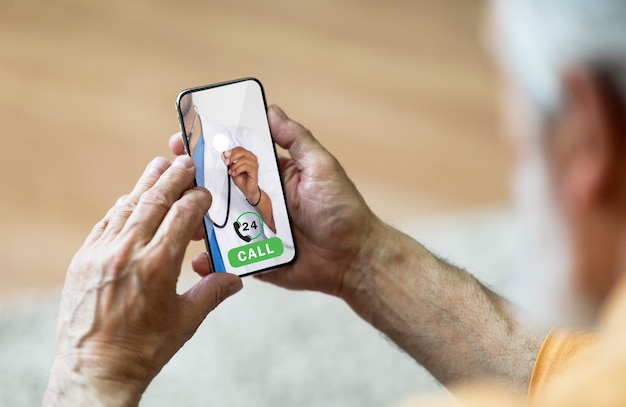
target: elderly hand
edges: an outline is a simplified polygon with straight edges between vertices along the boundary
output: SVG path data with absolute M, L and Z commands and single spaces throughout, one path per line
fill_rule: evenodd
M 302 289 L 319 291 L 345 298 L 350 297 L 361 279 L 360 269 L 374 253 L 368 251 L 378 238 L 379 223 L 336 159 L 320 145 L 310 132 L 298 123 L 289 119 L 277 106 L 271 106 L 268 110 L 268 118 L 273 138 L 280 146 L 289 150 L 291 158 L 280 157 L 280 167 L 284 183 L 287 202 L 294 228 L 298 254 L 296 262 L 282 269 L 259 276 L 262 280 L 292 289 Z M 182 140 L 179 133 L 170 139 L 170 147 L 175 154 L 183 154 Z
M 235 274 L 211 273 L 202 259 L 207 260 L 204 253 L 191 262 L 195 269 L 203 278 L 181 296 L 175 292 L 185 250 L 211 204 L 211 196 L 206 190 L 193 187 L 194 165 L 190 157 L 180 156 L 171 165 L 164 157 L 153 160 L 129 195 L 121 199 L 93 229 L 71 262 L 62 295 L 57 328 L 57 350 L 44 400 L 44 405 L 136 405 L 151 380 L 177 351 L 194 333 L 207 314 L 226 298 L 241 289 L 241 281 Z

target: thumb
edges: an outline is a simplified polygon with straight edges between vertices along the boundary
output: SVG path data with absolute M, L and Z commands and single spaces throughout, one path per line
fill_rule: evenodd
M 200 280 L 186 292 L 182 296 L 185 302 L 183 313 L 183 322 L 185 326 L 195 331 L 209 313 L 227 298 L 241 290 L 243 286 L 240 278 L 234 274 L 226 273 L 211 273 Z
M 279 146 L 288 150 L 292 158 L 297 161 L 304 159 L 306 155 L 312 152 L 323 150 L 323 148 L 313 136 L 311 132 L 299 123 L 288 118 L 284 112 L 277 105 L 273 105 L 268 108 L 268 120 L 273 138 Z

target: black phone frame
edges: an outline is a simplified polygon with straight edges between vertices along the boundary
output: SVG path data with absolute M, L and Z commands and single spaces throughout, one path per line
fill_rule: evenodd
M 257 78 L 251 77 L 246 77 L 237 79 L 184 89 L 177 96 L 175 105 L 178 116 L 185 153 L 191 157 L 191 153 L 189 143 L 186 136 L 186 130 L 180 105 L 181 99 L 187 94 L 248 81 L 254 81 L 260 86 L 266 118 L 268 121 L 268 128 L 272 142 L 272 146 L 278 170 L 278 174 L 282 193 L 282 197 L 286 211 L 291 235 L 293 240 L 294 248 L 294 254 L 292 259 L 287 262 L 246 273 L 237 276 L 241 277 L 262 274 L 287 266 L 295 262 L 298 256 L 296 237 L 294 233 L 293 223 L 285 193 L 285 187 L 283 177 L 280 168 L 276 147 L 267 116 L 267 104 L 265 90 L 261 82 Z M 206 226 L 205 220 L 203 217 L 204 240 L 206 249 L 210 259 L 212 269 L 216 270 L 210 248 L 208 233 Z M 197 186 L 196 177 L 194 177 L 194 186 Z

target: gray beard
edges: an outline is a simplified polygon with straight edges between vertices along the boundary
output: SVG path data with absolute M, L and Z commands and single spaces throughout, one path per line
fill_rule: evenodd
M 505 290 L 511 300 L 520 307 L 520 317 L 534 325 L 545 328 L 557 325 L 564 325 L 576 327 L 587 326 L 593 323 L 596 312 L 595 308 L 575 286 L 573 256 L 565 222 L 557 209 L 550 185 L 549 175 L 540 152 L 535 152 L 532 159 L 522 164 L 516 171 L 514 183 L 517 214 L 516 231 L 516 267 L 511 272 Z

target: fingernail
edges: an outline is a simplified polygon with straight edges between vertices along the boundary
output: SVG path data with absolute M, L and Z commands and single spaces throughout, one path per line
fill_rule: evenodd
M 148 166 L 146 172 L 152 175 L 162 175 L 168 167 L 169 163 L 165 158 L 161 157 L 157 157 L 151 161 Z
M 228 296 L 231 296 L 235 294 L 240 291 L 243 287 L 241 280 L 237 280 L 237 282 L 235 282 L 228 287 Z
M 272 105 L 272 107 L 275 113 L 278 114 L 281 119 L 286 120 L 288 119 L 288 117 L 285 113 L 280 107 L 276 105 Z
M 193 163 L 192 159 L 188 156 L 184 155 L 183 155 L 176 157 L 176 158 L 172 164 L 173 166 L 184 169 L 188 169 L 193 167 Z

